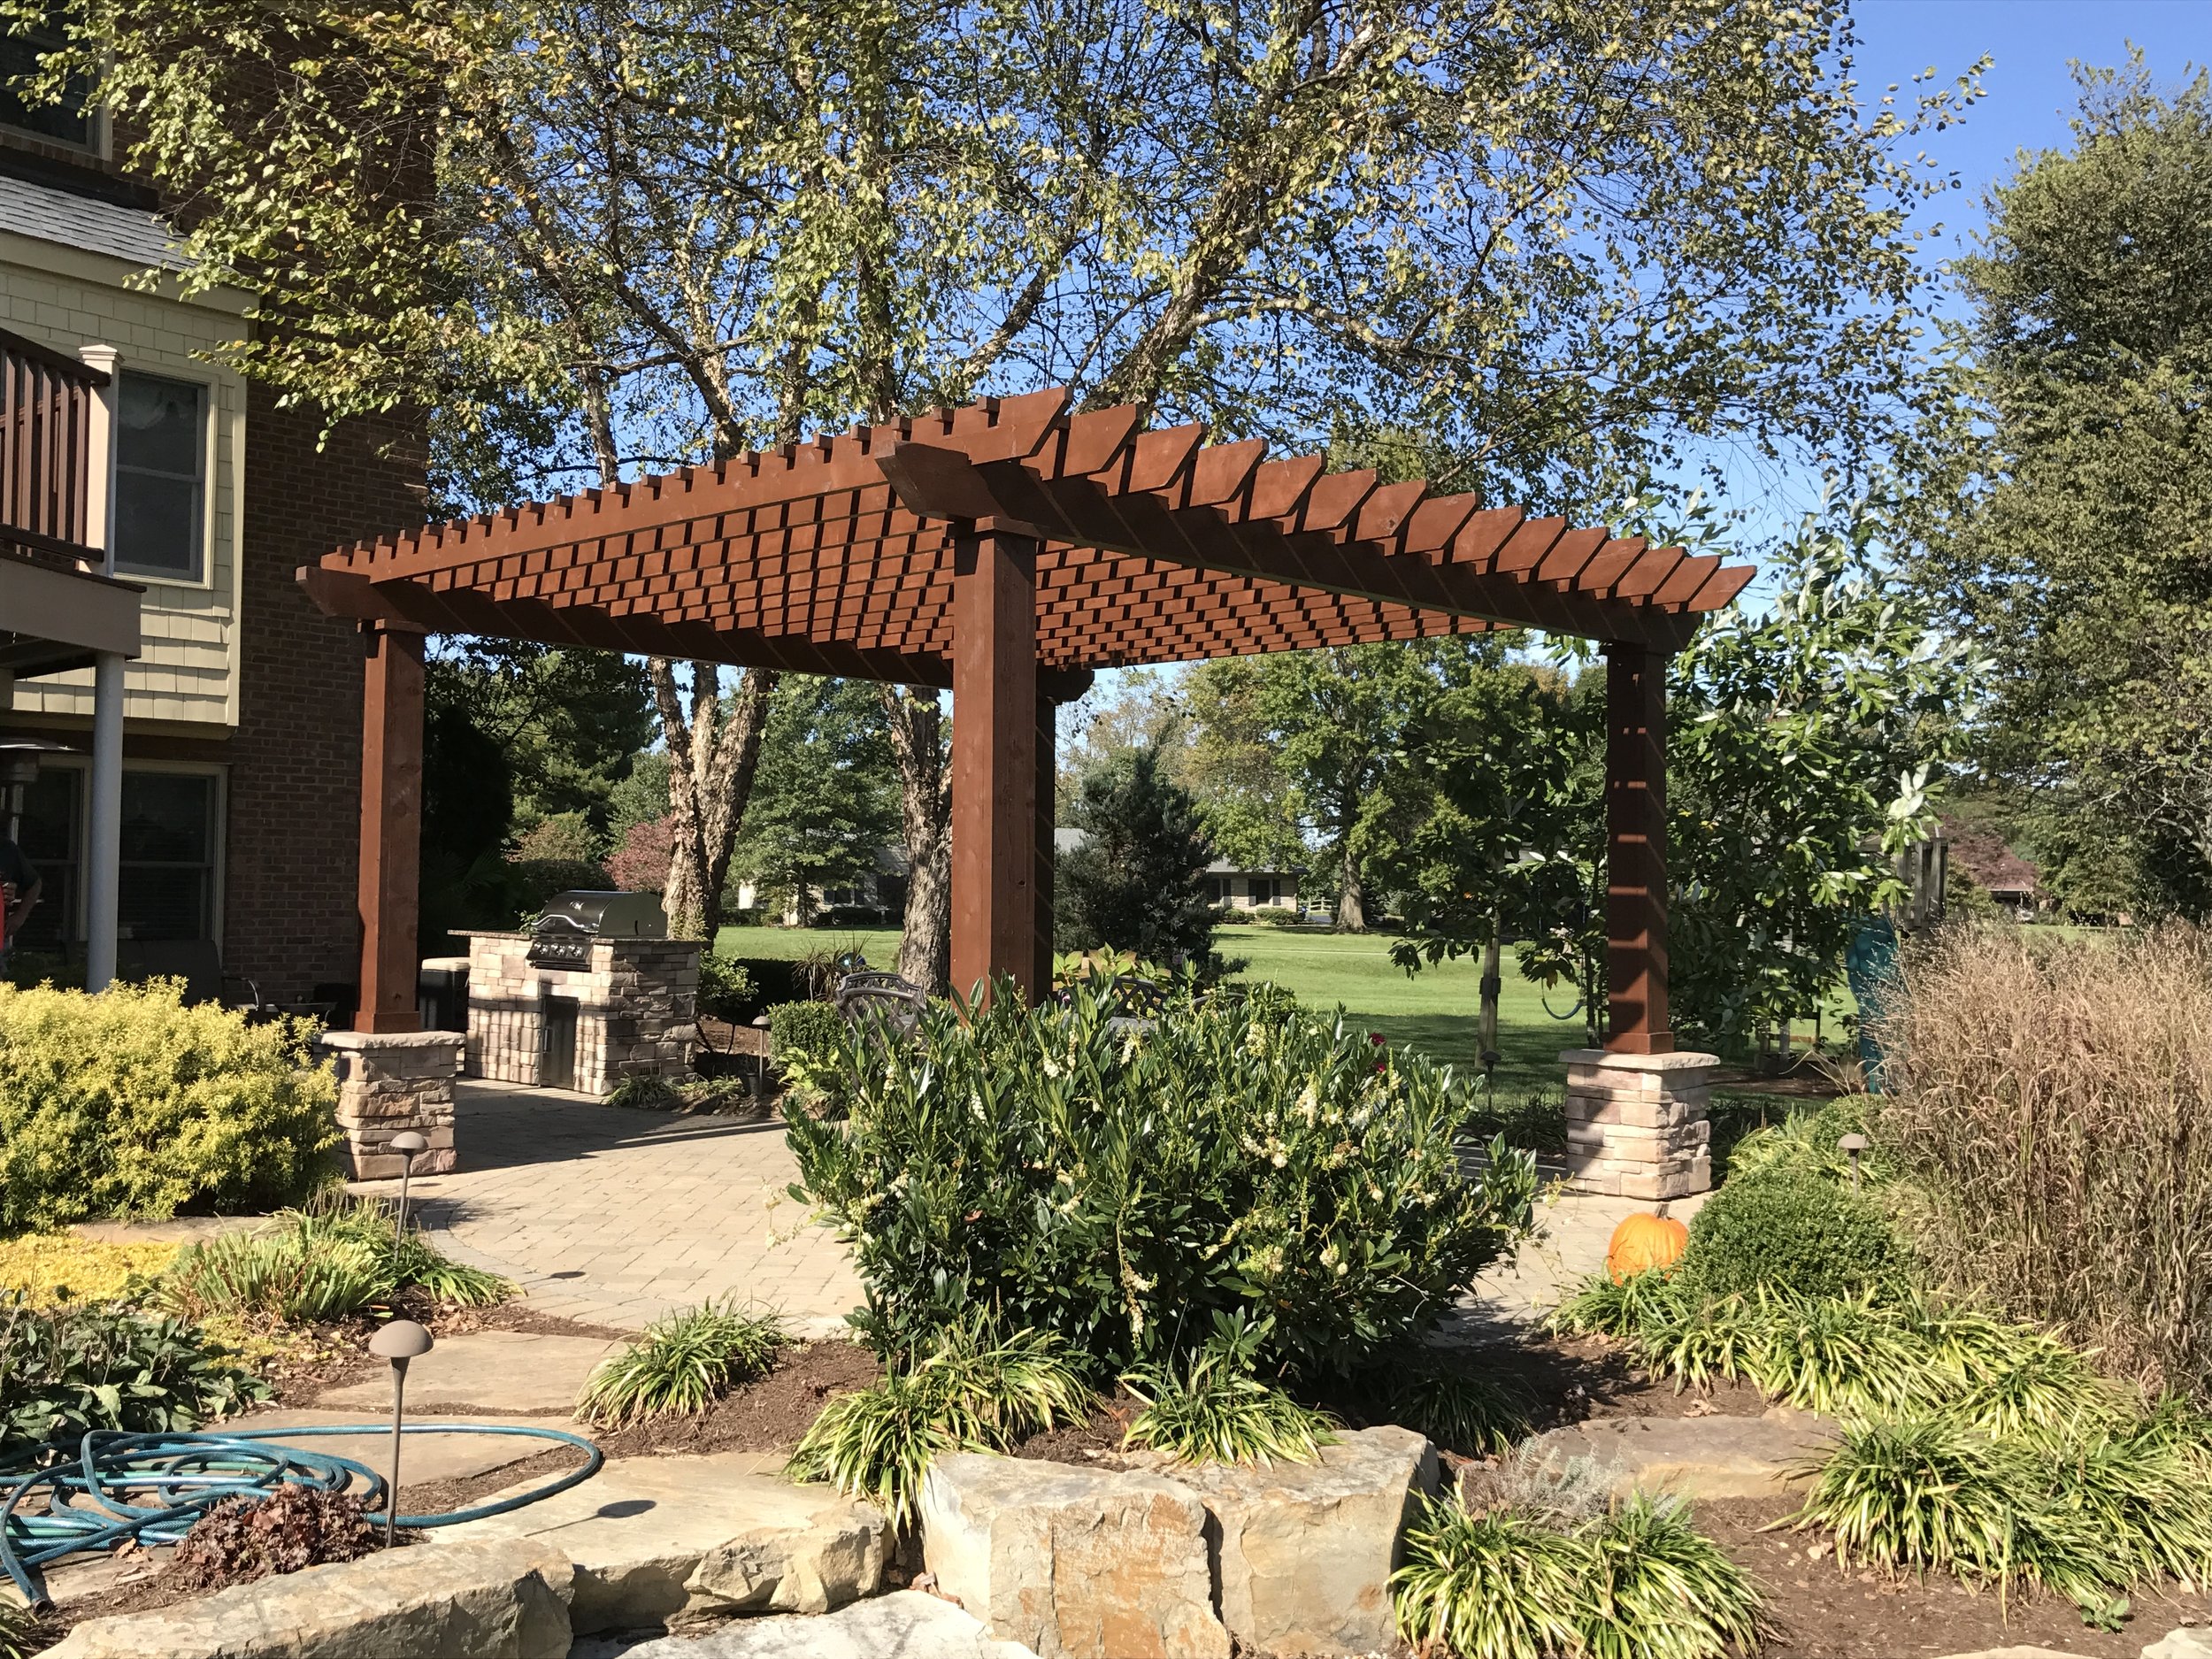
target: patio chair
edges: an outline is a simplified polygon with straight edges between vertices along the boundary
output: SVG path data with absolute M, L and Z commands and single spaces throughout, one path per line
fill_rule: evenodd
M 926 992 L 895 972 L 865 970 L 844 974 L 839 981 L 834 1000 L 840 1014 L 849 1025 L 866 1025 L 902 1040 L 910 1036 L 918 1025 L 928 1004 Z

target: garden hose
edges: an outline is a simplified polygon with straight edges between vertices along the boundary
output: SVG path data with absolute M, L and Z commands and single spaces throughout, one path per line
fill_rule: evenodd
M 0 1569 L 33 1605 L 47 1601 L 42 1569 L 69 1555 L 107 1550 L 131 1540 L 145 1545 L 174 1545 L 212 1506 L 231 1496 L 265 1493 L 286 1482 L 359 1496 L 365 1505 L 382 1505 L 388 1497 L 385 1478 L 351 1458 L 288 1447 L 280 1442 L 304 1437 L 386 1435 L 388 1423 L 271 1429 L 262 1433 L 90 1432 L 83 1436 L 77 1460 L 36 1466 L 43 1448 L 0 1462 Z M 437 1424 L 403 1426 L 407 1435 L 465 1433 L 520 1436 L 574 1447 L 587 1454 L 584 1465 L 529 1491 L 493 1502 L 442 1513 L 397 1516 L 396 1525 L 414 1529 L 452 1525 L 514 1510 L 569 1489 L 599 1471 L 605 1455 L 593 1441 L 564 1431 L 534 1426 Z M 44 1513 L 22 1513 L 27 1500 L 46 1494 Z M 380 1526 L 387 1516 L 380 1510 L 364 1518 Z

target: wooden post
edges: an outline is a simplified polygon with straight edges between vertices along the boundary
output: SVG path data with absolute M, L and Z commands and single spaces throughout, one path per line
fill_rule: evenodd
M 954 602 L 951 828 L 951 982 L 963 996 L 995 975 L 1010 975 L 1032 996 L 1037 995 L 1034 894 L 1039 775 L 1034 579 L 1037 543 L 1033 538 L 985 529 L 956 534 Z
M 367 1033 L 411 1032 L 419 1029 L 417 1000 L 419 866 L 424 752 L 424 634 L 372 622 L 364 627 L 366 641 L 358 887 L 362 943 L 356 1030 Z
M 1055 938 L 1055 876 L 1056 858 L 1056 722 L 1058 703 L 1041 695 L 1036 703 L 1035 819 L 1033 891 L 1033 999 L 1041 1001 L 1051 992 Z
M 1634 1054 L 1672 1053 L 1667 996 L 1665 757 L 1665 688 L 1667 656 L 1641 647 L 1616 642 L 1607 644 L 1607 719 L 1606 791 L 1609 849 L 1608 931 L 1609 1051 Z

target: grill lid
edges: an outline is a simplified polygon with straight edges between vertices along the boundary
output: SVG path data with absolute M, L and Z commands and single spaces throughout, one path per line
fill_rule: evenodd
M 573 890 L 559 894 L 549 902 L 533 932 L 558 937 L 573 933 L 609 937 L 664 938 L 667 934 L 667 923 L 659 896 L 651 893 Z

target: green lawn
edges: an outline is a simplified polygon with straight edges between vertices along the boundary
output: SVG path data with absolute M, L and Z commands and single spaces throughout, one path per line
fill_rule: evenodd
M 1411 978 L 1392 963 L 1388 936 L 1303 933 L 1262 925 L 1217 928 L 1215 946 L 1226 959 L 1245 959 L 1244 979 L 1273 980 L 1319 1011 L 1344 1008 L 1349 1021 L 1453 1064 L 1471 1068 L 1479 1064 L 1477 1034 L 1479 962 L 1467 958 L 1423 969 Z M 1510 949 L 1505 954 L 1496 1087 L 1502 1095 L 1557 1088 L 1562 1079 L 1558 1054 L 1586 1041 L 1582 1018 L 1555 1019 L 1546 1010 L 1544 989 L 1521 976 Z M 872 964 L 889 968 L 895 963 L 899 934 L 896 929 L 731 928 L 722 930 L 717 945 L 727 956 L 787 958 L 859 948 Z M 1548 993 L 1550 1006 L 1563 1014 L 1576 1007 L 1573 993 L 1563 987 Z

